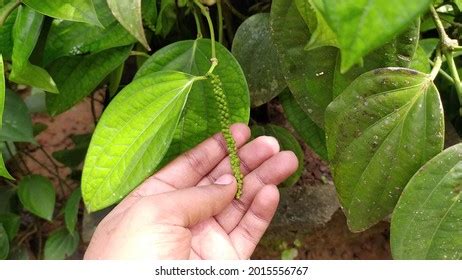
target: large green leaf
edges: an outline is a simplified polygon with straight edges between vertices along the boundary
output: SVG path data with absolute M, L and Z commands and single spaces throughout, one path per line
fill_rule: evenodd
M 308 42 L 310 37 L 310 30 L 299 13 L 294 0 L 274 0 L 272 4 L 271 15 L 271 24 L 274 43 L 276 47 L 286 81 L 292 93 L 302 108 L 318 126 L 322 127 L 324 122 L 324 112 L 326 107 L 332 100 L 332 86 L 337 56 L 337 49 L 332 47 L 317 48 L 307 52 L 304 48 Z
M 265 135 L 274 137 L 278 140 L 281 150 L 289 150 L 294 152 L 297 157 L 299 162 L 297 170 L 279 186 L 286 187 L 291 187 L 297 183 L 301 176 L 304 169 L 304 152 L 296 138 L 286 129 L 282 127 L 270 124 L 266 124 L 268 125 L 262 126 L 258 125 L 252 126 L 252 137 L 256 138 L 256 137 Z
M 6 89 L 5 84 L 4 67 L 2 54 L 0 52 L 0 133 L 2 132 L 1 128 L 3 120 L 3 115 L 5 103 L 5 91 Z M 10 179 L 14 179 L 13 178 L 9 173 L 7 169 L 4 162 L 2 153 L 0 153 L 0 176 Z
M 395 36 L 404 30 L 431 4 L 432 0 L 415 0 L 411 1 L 393 0 L 311 0 L 316 7 L 323 15 L 331 29 L 335 32 L 342 51 L 342 72 L 345 72 L 355 64 L 360 62 L 361 58 L 389 41 Z
M 108 5 L 111 10 L 113 14 L 123 27 L 128 31 L 148 50 L 150 50 L 150 48 L 145 35 L 142 19 L 141 0 L 134 0 L 130 1 L 122 0 L 107 0 Z
M 13 29 L 13 34 L 14 44 L 12 52 L 12 70 L 9 78 L 10 80 L 20 84 L 24 84 L 39 88 L 52 93 L 57 93 L 58 91 L 53 80 L 46 70 L 29 62 L 29 59 L 34 49 L 40 34 L 44 16 L 27 7 L 20 7 Z
M 95 25 L 101 25 L 98 19 L 92 0 L 26 0 L 22 0 L 23 3 L 34 9 L 42 14 L 55 18 L 72 21 L 83 22 Z
M 37 216 L 47 220 L 51 221 L 53 215 L 56 197 L 55 189 L 50 181 L 46 178 L 42 176 L 36 175 L 30 175 L 25 177 L 19 182 L 18 189 L 18 197 L 25 209 Z
M 89 211 L 96 211 L 117 202 L 132 190 L 154 171 L 168 149 L 193 83 L 199 78 L 184 73 L 174 72 L 159 72 L 139 78 L 124 88 L 112 101 L 101 118 L 94 133 L 85 161 L 82 178 L 82 192 L 84 201 Z
M 4 260 L 8 257 L 9 249 L 9 241 L 7 233 L 2 224 L 0 224 L 0 260 Z
M 426 162 L 442 150 L 444 142 L 444 115 L 438 92 L 428 75 L 404 68 L 383 68 L 366 73 L 359 77 L 338 97 L 328 106 L 326 113 L 326 130 L 328 154 L 337 191 L 351 230 L 360 231 L 373 225 L 391 213 L 404 187 L 415 172 Z
M 292 93 L 300 106 L 319 127 L 323 127 L 325 109 L 332 99 L 340 93 L 359 75 L 373 69 L 392 66 L 407 67 L 413 57 L 418 42 L 419 22 L 415 21 L 405 32 L 398 36 L 382 47 L 365 57 L 363 67 L 355 67 L 346 73 L 341 75 L 340 66 L 340 54 L 335 47 L 319 47 L 306 51 L 305 46 L 313 37 L 310 29 L 316 28 L 316 17 L 311 16 L 311 22 L 306 23 L 295 5 L 295 0 L 275 0 L 272 5 L 271 22 L 273 38 L 281 63 L 282 69 L 288 85 Z
M 107 5 L 106 0 L 95 0 L 94 3 L 97 10 L 98 16 L 104 27 L 97 26 L 84 23 L 58 20 L 54 20 L 51 26 L 48 34 L 43 56 L 44 64 L 47 65 L 56 59 L 63 56 L 72 56 L 99 52 L 108 49 L 132 44 L 137 40 L 127 32 L 115 19 Z
M 72 234 L 74 233 L 77 222 L 78 214 L 79 207 L 81 199 L 81 190 L 80 188 L 76 188 L 69 197 L 65 205 L 64 212 L 65 224 L 68 231 Z
M 85 97 L 89 95 L 109 74 L 123 63 L 128 57 L 132 46 L 121 47 L 110 49 L 97 53 L 84 56 L 69 57 L 65 57 L 58 59 L 50 65 L 48 69 L 54 78 L 61 94 L 57 95 L 46 95 L 46 101 L 48 112 L 52 115 L 57 115 L 69 109 L 79 102 Z
M 216 104 L 212 86 L 209 81 L 199 81 L 193 85 L 192 89 L 169 150 L 164 160 L 166 162 L 196 145 L 220 130 L 219 110 Z M 152 72 L 167 70 L 176 70 L 199 76 L 205 74 L 210 67 L 211 47 L 210 39 L 200 39 L 193 41 L 183 41 L 172 44 L 156 52 L 143 66 L 137 73 L 136 78 L 142 77 Z M 241 122 L 246 124 L 249 120 L 250 106 L 248 87 L 242 69 L 229 51 L 221 45 L 217 43 L 216 50 L 219 63 L 214 71 L 221 79 L 229 107 L 231 123 Z
M 444 151 L 431 160 L 419 170 L 409 182 L 403 192 L 393 213 L 391 228 L 391 246 L 394 259 L 451 259 L 460 260 L 462 256 L 462 144 L 458 144 Z
M 271 100 L 287 87 L 282 73 L 280 64 L 278 59 L 274 59 L 277 57 L 276 49 L 272 41 L 269 16 L 268 12 L 254 15 L 243 22 L 236 32 L 232 46 L 232 52 L 241 65 L 246 76 L 250 91 L 251 103 L 253 107 L 259 106 Z
M 46 241 L 44 249 L 44 259 L 49 260 L 63 260 L 73 255 L 78 247 L 80 238 L 78 233 L 76 232 L 69 233 L 64 227 L 55 231 L 51 233 L 51 234 Z
M 9 90 L 6 90 L 5 101 L 5 109 L 3 114 L 3 118 L 2 125 L 0 132 L 0 141 L 25 142 L 29 142 L 34 143 L 35 141 L 33 133 L 32 121 L 26 105 L 19 95 Z
M 430 61 L 428 56 L 424 49 L 420 46 L 419 46 L 409 66 L 412 69 L 419 71 L 423 73 L 430 73 L 431 71 L 431 66 L 429 62 Z
M 290 92 L 291 91 L 286 91 L 279 96 L 279 100 L 280 100 L 284 110 L 284 113 L 288 120 L 298 134 L 308 145 L 312 149 L 319 155 L 322 159 L 327 160 L 327 150 L 324 130 L 315 124 L 309 117 L 301 108 Z

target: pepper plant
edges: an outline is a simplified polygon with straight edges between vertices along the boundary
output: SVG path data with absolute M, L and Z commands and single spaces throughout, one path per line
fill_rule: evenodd
M 4 152 L 0 161 L 0 175 L 4 177 L 0 194 L 0 258 L 21 258 L 32 251 L 35 258 L 61 259 L 73 255 L 80 242 L 81 197 L 88 212 L 98 211 L 117 203 L 150 175 L 174 158 L 217 132 L 223 132 L 233 172 L 238 184 L 237 200 L 245 192 L 238 154 L 229 127 L 234 122 L 252 123 L 252 135 L 271 135 L 278 139 L 282 148 L 294 150 L 301 166 L 282 186 L 291 188 L 299 179 L 303 170 L 303 152 L 297 139 L 301 139 L 330 166 L 338 197 L 350 229 L 355 232 L 363 231 L 391 216 L 391 250 L 395 259 L 460 259 L 462 255 L 462 146 L 459 142 L 462 131 L 462 84 L 459 76 L 461 47 L 458 42 L 462 29 L 462 1 L 456 0 L 272 0 L 252 0 L 239 2 L 228 0 L 0 0 L 0 114 L 3 118 L 0 134 Z M 73 136 L 74 148 L 55 152 L 50 157 L 34 137 L 44 128 L 32 123 L 30 115 L 34 107 L 18 94 L 24 86 L 43 93 L 43 103 L 49 116 L 61 115 L 103 86 L 105 94 L 101 119 L 95 115 L 96 128 L 92 134 Z M 49 178 L 30 173 L 23 161 L 31 147 L 43 150 L 54 167 L 66 166 L 73 170 L 69 178 L 61 178 L 58 171 L 50 171 L 62 188 L 70 180 L 81 187 L 58 193 Z M 281 104 L 286 118 L 296 133 L 271 123 L 271 118 L 259 116 L 268 112 L 269 104 Z M 47 223 L 56 224 L 42 247 L 40 230 Z M 23 243 L 37 232 L 38 240 L 32 249 Z

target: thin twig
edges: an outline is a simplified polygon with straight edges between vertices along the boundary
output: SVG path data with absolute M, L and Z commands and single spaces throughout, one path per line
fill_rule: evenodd
M 247 16 L 246 16 L 240 12 L 231 4 L 229 0 L 224 0 L 225 5 L 226 5 L 233 14 L 241 20 L 243 21 L 247 19 Z
M 95 99 L 94 94 L 95 96 L 94 92 L 91 96 L 91 111 L 93 119 L 93 121 L 96 128 L 97 124 L 97 121 L 96 110 L 94 102 L 95 102 Z
M 57 177 L 59 184 L 60 187 L 63 195 L 65 195 L 65 193 L 63 181 L 60 175 L 59 170 L 59 166 L 57 165 L 55 161 L 44 148 L 40 145 L 39 148 L 42 152 L 47 158 L 54 167 L 57 175 L 58 175 Z

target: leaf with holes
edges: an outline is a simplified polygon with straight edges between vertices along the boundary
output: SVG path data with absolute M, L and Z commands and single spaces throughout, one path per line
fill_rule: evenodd
M 193 85 L 178 127 L 176 131 L 170 148 L 163 162 L 163 164 L 195 146 L 221 129 L 220 120 L 214 116 L 219 116 L 219 110 L 215 103 L 215 99 L 212 86 L 209 81 L 199 81 Z M 193 41 L 181 41 L 170 45 L 156 52 L 143 66 L 137 73 L 136 78 L 143 77 L 150 73 L 166 70 L 176 70 L 196 75 L 204 75 L 210 67 L 211 43 L 207 38 Z M 216 50 L 219 63 L 213 72 L 220 77 L 223 84 L 223 89 L 227 99 L 230 113 L 230 123 L 238 122 L 247 123 L 250 115 L 250 104 L 248 87 L 242 70 L 239 64 L 229 51 L 221 45 L 217 43 Z
M 22 0 L 23 3 L 37 11 L 45 15 L 55 18 L 71 21 L 84 22 L 95 25 L 101 25 L 98 19 L 92 0 L 62 0 L 58 1 L 54 0 Z
M 183 73 L 169 71 L 150 74 L 137 79 L 123 89 L 113 100 L 107 108 L 101 118 L 93 135 L 84 165 L 82 177 L 82 195 L 88 211 L 100 210 L 117 202 L 137 186 L 154 171 L 167 151 L 189 95 L 193 83 L 200 78 Z
M 432 159 L 419 170 L 409 182 L 403 192 L 393 213 L 391 227 L 391 246 L 393 257 L 397 259 L 447 259 L 460 260 L 462 253 L 462 144 L 458 144 L 444 151 Z
M 148 44 L 144 30 L 143 25 L 142 19 L 141 0 L 134 0 L 130 1 L 122 0 L 107 0 L 108 5 L 112 12 L 115 17 L 126 30 L 130 32 L 147 50 L 150 50 L 149 44 Z
M 428 75 L 408 69 L 400 68 L 383 68 L 366 73 L 359 77 L 338 97 L 327 107 L 326 118 L 326 130 L 328 154 L 337 191 L 351 230 L 356 232 L 364 230 L 380 221 L 391 213 L 404 187 L 419 168 L 442 150 L 444 142 L 444 115 L 438 91 Z
M 277 57 L 276 50 L 271 38 L 271 34 L 269 18 L 269 14 L 264 13 L 254 15 L 243 22 L 236 32 L 232 46 L 232 52 L 243 69 L 246 76 L 249 87 L 252 107 L 256 107 L 268 102 L 280 93 L 287 87 L 282 73 L 279 61 L 274 57 Z

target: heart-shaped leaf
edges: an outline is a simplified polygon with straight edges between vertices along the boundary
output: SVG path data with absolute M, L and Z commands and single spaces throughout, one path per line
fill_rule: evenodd
M 432 2 L 432 0 L 414 0 L 410 1 L 394 0 L 311 0 L 321 14 L 322 13 L 330 28 L 335 32 L 342 51 L 342 61 L 341 65 L 342 72 L 345 72 L 361 60 L 361 58 L 389 41 L 398 33 L 402 31 L 424 12 Z
M 53 76 L 59 89 L 61 94 L 57 95 L 46 95 L 46 101 L 48 112 L 52 115 L 57 115 L 69 109 L 91 93 L 109 74 L 123 63 L 128 57 L 132 46 L 125 46 L 123 47 L 115 48 L 84 56 L 67 57 L 63 57 L 57 60 L 48 67 L 49 71 Z
M 43 56 L 44 65 L 48 65 L 58 58 L 65 56 L 72 56 L 77 55 L 90 54 L 116 47 L 126 46 L 136 42 L 136 39 L 127 32 L 118 22 L 112 14 L 107 4 L 106 0 L 95 0 L 94 2 L 98 15 L 103 27 L 92 25 L 85 23 L 57 20 L 59 19 L 54 20 L 48 33 Z
M 52 17 L 64 20 L 75 21 L 80 22 L 84 22 L 95 25 L 101 25 L 98 19 L 92 0 L 58 0 L 60 1 L 52 0 L 22 0 L 22 2 L 42 14 Z
M 4 107 L 2 126 L 0 132 L 0 141 L 23 142 L 29 142 L 34 143 L 35 141 L 33 133 L 32 121 L 26 105 L 19 95 L 9 90 L 6 90 L 5 101 L 5 109 Z
M 312 149 L 319 155 L 322 159 L 327 160 L 327 150 L 324 130 L 316 125 L 302 109 L 289 91 L 287 91 L 282 93 L 279 97 L 279 99 L 283 107 L 285 116 L 289 122 L 293 127 L 297 133 L 308 145 Z
M 16 215 L 17 214 L 10 213 L 6 213 L 0 214 L 0 224 L 2 224 L 7 234 L 9 241 L 12 241 L 17 234 L 20 226 L 21 221 L 20 220 L 20 216 Z
M 366 73 L 359 77 L 339 96 L 328 106 L 326 113 L 326 130 L 328 154 L 337 191 L 351 230 L 360 231 L 373 225 L 391 213 L 404 187 L 417 170 L 430 159 L 442 150 L 444 142 L 444 116 L 441 102 L 436 88 L 428 75 L 408 69 L 400 68 L 383 68 Z
M 409 182 L 403 192 L 393 213 L 391 227 L 391 246 L 394 259 L 449 259 L 460 260 L 462 253 L 462 144 L 458 144 L 444 151 L 432 159 L 419 170 Z
M 199 81 L 193 85 L 178 127 L 176 131 L 171 145 L 163 163 L 165 163 L 195 146 L 221 129 L 219 118 L 213 116 L 219 116 L 219 109 L 216 105 L 212 84 L 208 81 Z M 169 70 L 176 70 L 199 76 L 205 74 L 210 67 L 211 49 L 211 41 L 206 38 L 193 41 L 183 41 L 172 44 L 156 52 L 143 66 L 137 73 L 136 78 L 158 71 Z M 219 63 L 213 72 L 220 77 L 229 108 L 231 123 L 241 122 L 248 123 L 250 112 L 249 90 L 242 69 L 229 51 L 221 45 L 216 44 L 216 53 Z
M 130 32 L 148 51 L 150 48 L 145 35 L 142 19 L 141 0 L 134 0 L 130 1 L 122 0 L 107 0 L 108 5 L 112 12 L 115 17 L 126 30 Z
M 46 178 L 42 176 L 36 175 L 30 175 L 25 177 L 19 182 L 18 189 L 18 196 L 20 201 L 25 209 L 37 216 L 47 220 L 51 221 L 53 215 L 56 197 L 55 190 L 51 182 Z
M 20 6 L 19 10 L 13 29 L 13 36 L 14 44 L 12 52 L 12 70 L 9 79 L 16 83 L 29 85 L 53 93 L 58 93 L 56 85 L 51 77 L 46 70 L 29 62 L 29 58 L 33 51 L 38 40 L 40 34 L 44 16 L 25 6 L 25 7 Z
M 131 191 L 154 171 L 165 154 L 171 142 L 174 132 L 186 103 L 193 82 L 201 78 L 178 72 L 157 72 L 137 79 L 127 86 L 117 95 L 106 109 L 99 122 L 92 138 L 85 162 L 82 177 L 82 192 L 84 201 L 89 211 L 95 211 L 106 207 L 118 201 Z
M 232 46 L 232 52 L 242 67 L 249 85 L 251 101 L 251 106 L 256 107 L 268 102 L 280 93 L 287 87 L 282 73 L 280 64 L 277 58 L 277 53 L 271 37 L 270 22 L 268 12 L 254 15 L 243 22 L 236 32 Z
M 281 150 L 289 150 L 293 152 L 297 156 L 299 164 L 297 170 L 288 178 L 284 182 L 279 185 L 282 187 L 291 187 L 297 183 L 301 176 L 304 169 L 304 153 L 299 143 L 295 137 L 286 129 L 282 127 L 270 124 L 263 126 L 258 125 L 252 126 L 252 137 L 255 138 L 259 136 L 271 136 L 277 139 L 279 143 Z
M 55 231 L 50 235 L 46 241 L 44 249 L 44 260 L 63 260 L 73 255 L 78 247 L 80 238 L 78 233 L 76 232 L 69 233 L 64 227 Z

